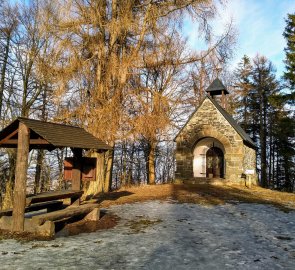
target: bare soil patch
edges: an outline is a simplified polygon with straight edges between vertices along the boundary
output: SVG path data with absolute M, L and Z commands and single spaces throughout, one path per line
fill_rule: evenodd
M 143 218 L 139 219 L 134 219 L 129 221 L 126 225 L 131 229 L 131 233 L 144 233 L 146 228 L 153 226 L 156 224 L 161 223 L 162 221 L 161 219 L 157 219 L 151 220 L 146 218 Z
M 111 229 L 111 228 L 115 227 L 120 219 L 118 216 L 110 214 L 104 214 L 99 221 L 88 221 L 82 220 L 72 223 L 66 224 L 61 234 L 64 236 L 69 236 L 76 235 L 82 233 L 90 233 L 99 230 Z

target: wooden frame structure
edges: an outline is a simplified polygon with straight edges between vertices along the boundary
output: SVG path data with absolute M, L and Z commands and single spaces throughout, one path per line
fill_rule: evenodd
M 24 231 L 24 226 L 25 220 L 24 216 L 26 209 L 26 187 L 27 179 L 28 159 L 30 150 L 35 149 L 45 149 L 50 151 L 59 148 L 70 147 L 73 153 L 74 162 L 74 166 L 72 174 L 72 189 L 75 193 L 81 191 L 81 162 L 83 150 L 93 149 L 97 151 L 107 151 L 112 149 L 112 148 L 83 129 L 78 127 L 41 121 L 19 117 L 0 132 L 0 147 L 13 148 L 17 148 L 17 156 L 14 193 L 13 201 L 12 220 L 12 226 L 11 230 L 15 232 L 20 232 Z M 79 199 L 76 198 L 75 204 L 79 206 Z

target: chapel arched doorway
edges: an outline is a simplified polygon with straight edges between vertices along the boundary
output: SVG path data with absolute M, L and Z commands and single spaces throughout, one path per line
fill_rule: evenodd
M 220 141 L 215 138 L 211 137 L 207 137 L 203 138 L 197 142 L 194 148 L 193 155 L 193 171 L 194 177 L 199 178 L 205 178 L 210 176 L 207 172 L 207 159 L 206 157 L 208 150 L 214 147 L 219 149 L 222 151 L 223 161 L 223 167 L 219 177 L 224 179 L 225 175 L 225 149 L 223 145 Z M 213 177 L 211 172 L 210 172 L 212 177 Z
M 208 150 L 206 154 L 206 177 L 213 178 L 223 178 L 224 176 L 224 156 L 223 151 L 219 148 L 214 146 L 209 149 Z

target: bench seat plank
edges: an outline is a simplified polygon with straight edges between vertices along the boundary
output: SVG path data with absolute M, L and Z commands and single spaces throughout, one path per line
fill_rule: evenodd
M 26 200 L 26 205 L 28 206 L 34 203 L 44 202 L 48 201 L 55 200 L 70 198 L 74 199 L 75 198 L 79 198 L 82 196 L 83 192 L 84 191 L 79 191 L 68 190 L 64 191 L 57 191 L 42 193 L 32 196 L 27 197 Z
M 83 204 L 85 205 L 75 206 L 70 206 L 62 210 L 60 210 L 48 213 L 37 215 L 32 217 L 32 221 L 39 226 L 44 224 L 47 221 L 53 221 L 62 220 L 62 219 L 84 214 L 86 215 L 96 208 L 100 208 L 98 204 Z
M 29 206 L 25 208 L 25 212 L 27 213 L 28 212 L 36 211 L 48 208 L 61 208 L 63 204 L 63 202 L 61 201 L 50 201 L 48 202 L 36 203 Z M 11 208 L 12 209 L 7 209 L 0 211 L 0 217 L 5 216 L 12 216 L 13 209 Z

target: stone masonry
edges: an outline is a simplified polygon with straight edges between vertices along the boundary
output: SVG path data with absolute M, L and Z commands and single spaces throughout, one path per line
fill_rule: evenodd
M 244 182 L 242 176 L 246 169 L 255 169 L 255 174 L 253 179 L 257 179 L 256 172 L 256 151 L 252 146 L 247 144 L 233 126 L 228 121 L 216 107 L 210 98 L 206 97 L 201 105 L 193 114 L 187 123 L 177 136 L 175 140 L 176 142 L 176 164 L 177 168 L 175 177 L 177 182 L 184 182 L 194 179 L 193 170 L 193 153 L 196 143 L 204 138 L 209 137 L 217 139 L 224 146 L 225 174 L 225 180 L 235 183 Z

